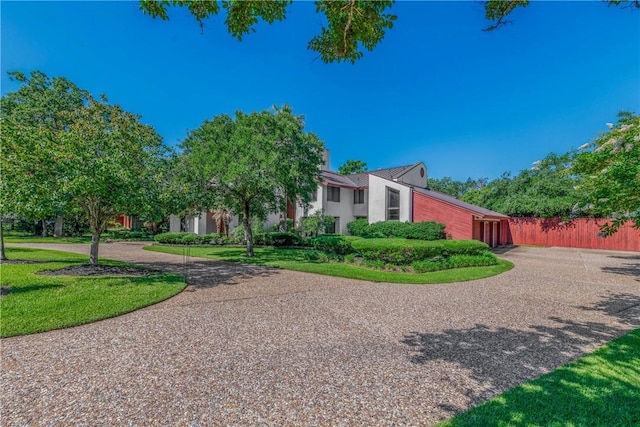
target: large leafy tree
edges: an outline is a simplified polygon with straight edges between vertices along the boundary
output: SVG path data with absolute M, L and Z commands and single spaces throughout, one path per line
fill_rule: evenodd
M 366 172 L 368 170 L 366 162 L 359 160 L 346 160 L 345 163 L 338 167 L 338 173 L 345 175 Z
M 316 12 L 324 16 L 320 34 L 312 38 L 308 44 L 308 49 L 317 52 L 325 63 L 348 61 L 353 63 L 362 57 L 364 48 L 370 51 L 384 38 L 386 31 L 392 28 L 397 16 L 388 12 L 395 0 L 315 0 Z M 239 40 L 245 35 L 256 30 L 254 26 L 261 19 L 269 23 L 284 20 L 291 0 L 247 1 L 185 0 L 140 0 L 140 9 L 155 18 L 169 20 L 168 7 L 186 7 L 198 22 L 202 28 L 206 19 L 219 13 L 223 7 L 226 11 L 225 24 L 230 34 Z M 484 2 L 485 16 L 490 23 L 484 30 L 490 31 L 498 28 L 509 22 L 507 18 L 516 8 L 528 6 L 530 0 L 489 0 Z M 604 0 L 610 5 L 616 5 L 624 7 L 640 8 L 640 0 Z
M 640 228 L 640 115 L 624 112 L 619 115 L 617 124 L 609 123 L 610 130 L 596 138 L 593 142 L 583 145 L 573 161 L 572 172 L 578 175 L 580 179 L 580 188 L 583 195 L 582 204 L 588 210 L 597 215 L 613 219 L 601 228 L 606 235 L 614 233 L 624 224 L 628 221 L 633 221 L 636 227 Z
M 118 213 L 134 213 L 143 209 L 156 192 L 148 190 L 156 186 L 156 168 L 160 166 L 166 151 L 161 138 L 151 126 L 140 123 L 140 116 L 125 111 L 117 105 L 111 105 L 104 97 L 100 100 L 91 99 L 86 107 L 74 113 L 72 123 L 62 137 L 62 143 L 58 146 L 61 186 L 69 196 L 69 202 L 81 207 L 87 215 L 92 236 L 89 264 L 96 265 L 98 261 L 99 239 L 106 229 L 108 220 Z
M 551 153 L 543 160 L 535 163 L 533 169 L 521 171 L 518 175 L 512 177 L 509 173 L 505 173 L 499 178 L 476 190 L 472 190 L 462 195 L 462 200 L 474 204 L 512 216 L 521 217 L 568 217 L 575 213 L 574 205 L 579 201 L 579 195 L 576 189 L 576 179 L 570 172 L 571 154 L 566 154 L 561 156 Z
M 23 83 L 19 89 L 4 96 L 0 102 L 0 116 L 3 122 L 3 155 L 1 159 L 3 188 L 0 214 L 13 213 L 32 220 L 44 220 L 60 215 L 64 210 L 65 195 L 50 177 L 57 173 L 57 165 L 56 150 L 62 136 L 68 129 L 72 119 L 71 113 L 84 107 L 88 99 L 89 93 L 63 77 L 50 77 L 38 70 L 27 75 L 20 72 L 9 72 L 11 80 Z M 42 233 L 46 233 L 45 225 Z
M 486 178 L 476 179 L 468 178 L 465 182 L 454 180 L 450 177 L 438 178 L 429 178 L 428 183 L 429 188 L 433 190 L 459 198 L 470 191 L 480 189 L 486 185 L 488 180 Z
M 316 189 L 322 160 L 323 144 L 315 134 L 305 132 L 303 118 L 294 114 L 289 106 L 271 110 L 248 114 L 238 111 L 234 118 L 228 115 L 220 115 L 206 121 L 197 129 L 191 132 L 181 145 L 183 149 L 181 167 L 185 173 L 185 181 L 191 187 L 190 194 L 201 194 L 200 203 L 191 206 L 206 209 L 227 208 L 234 214 L 241 216 L 247 244 L 247 256 L 253 256 L 253 245 L 252 222 L 254 218 L 265 219 L 268 213 L 286 210 L 286 201 L 309 203 L 311 194 Z

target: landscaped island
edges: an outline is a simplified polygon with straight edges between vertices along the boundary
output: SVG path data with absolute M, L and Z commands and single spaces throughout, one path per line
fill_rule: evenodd
M 356 220 L 350 228 L 353 235 L 324 234 L 308 237 L 292 232 L 254 233 L 254 239 L 264 247 L 254 249 L 254 257 L 248 257 L 242 246 L 242 235 L 237 235 L 231 238 L 222 237 L 217 234 L 199 235 L 192 233 L 164 233 L 154 237 L 158 244 L 144 248 L 153 251 L 177 254 L 183 254 L 185 245 L 191 246 L 188 253 L 192 256 L 235 262 L 241 262 L 335 276 L 382 282 L 423 284 L 452 282 L 472 280 L 496 275 L 512 268 L 514 264 L 497 258 L 483 242 L 471 240 L 442 240 L 444 225 L 432 222 L 406 223 L 394 221 L 369 224 L 364 220 Z

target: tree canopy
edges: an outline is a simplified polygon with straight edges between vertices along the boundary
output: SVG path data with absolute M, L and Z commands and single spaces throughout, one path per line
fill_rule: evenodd
M 154 172 L 164 158 L 165 150 L 160 137 L 152 127 L 139 122 L 140 117 L 108 103 L 106 99 L 96 100 L 88 93 L 62 77 L 50 78 L 37 70 L 27 77 L 20 73 L 11 73 L 23 86 L 2 98 L 1 118 L 2 128 L 2 170 L 0 207 L 3 214 L 11 212 L 22 216 L 46 218 L 64 211 L 83 209 L 92 231 L 91 264 L 97 264 L 99 239 L 110 218 L 119 213 L 132 213 L 142 209 L 154 192 Z
M 364 49 L 371 51 L 382 41 L 387 30 L 391 30 L 397 16 L 388 12 L 396 1 L 392 0 L 315 0 L 316 12 L 323 16 L 323 23 L 319 33 L 308 42 L 308 49 L 317 52 L 324 63 L 348 61 L 354 63 L 363 56 Z M 260 19 L 270 24 L 286 19 L 287 7 L 293 0 L 247 1 L 226 1 L 206 0 L 201 1 L 183 0 L 140 0 L 140 8 L 145 14 L 165 20 L 169 20 L 168 7 L 186 7 L 203 29 L 205 19 L 220 13 L 222 7 L 226 13 L 225 25 L 231 35 L 241 41 L 244 35 L 255 31 L 255 26 Z M 508 23 L 507 17 L 517 8 L 528 6 L 530 0 L 489 0 L 484 2 L 485 17 L 490 24 L 483 30 L 488 31 L 494 30 Z M 607 0 L 607 4 L 625 7 L 640 8 L 640 0 Z
M 253 238 L 251 225 L 253 218 L 264 219 L 269 213 L 286 212 L 287 201 L 309 204 L 312 192 L 316 191 L 324 145 L 314 133 L 305 133 L 303 116 L 294 115 L 290 106 L 252 113 L 236 112 L 235 117 L 220 115 L 204 122 L 200 127 L 189 134 L 182 144 L 181 164 L 186 185 L 192 187 L 192 194 L 202 195 L 192 200 L 194 208 L 203 209 L 226 208 L 234 214 L 241 216 L 247 244 L 247 256 L 253 256 Z
M 608 123 L 609 131 L 601 135 L 592 142 L 581 146 L 572 163 L 572 171 L 579 176 L 582 208 L 593 214 L 614 219 L 604 227 L 602 231 L 606 234 L 614 233 L 622 225 L 630 220 L 634 222 L 636 227 L 640 228 L 640 115 L 621 112 L 616 124 Z
M 366 172 L 368 170 L 366 162 L 359 160 L 346 160 L 342 165 L 338 167 L 338 173 L 345 175 Z

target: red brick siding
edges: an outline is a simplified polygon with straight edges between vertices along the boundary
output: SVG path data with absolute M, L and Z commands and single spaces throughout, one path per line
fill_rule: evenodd
M 566 222 L 558 218 L 547 219 L 531 218 L 512 218 L 508 220 L 510 237 L 509 243 L 548 246 L 574 247 L 579 248 L 636 251 L 640 251 L 640 230 L 633 228 L 632 223 L 628 222 L 615 234 L 606 238 L 598 236 L 599 226 L 607 220 L 581 219 L 576 219 Z
M 413 222 L 428 221 L 434 221 L 446 224 L 445 232 L 451 233 L 452 239 L 470 239 L 475 238 L 473 226 L 473 214 L 465 209 L 437 200 L 413 191 Z

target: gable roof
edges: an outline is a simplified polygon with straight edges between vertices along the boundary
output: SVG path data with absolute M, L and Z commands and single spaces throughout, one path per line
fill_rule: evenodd
M 383 169 L 379 169 L 374 171 L 370 171 L 369 173 L 382 178 L 389 180 L 395 180 L 399 178 L 404 175 L 412 169 L 423 162 L 419 162 L 411 165 L 389 168 Z
M 452 196 L 432 190 L 414 187 L 414 191 L 432 198 L 464 209 L 470 211 L 476 215 L 482 217 L 505 218 L 509 218 L 509 216 L 478 206 L 464 202 Z
M 322 171 L 322 177 L 325 184 L 342 187 L 358 189 L 368 188 L 369 182 L 369 173 L 388 180 L 396 180 L 404 175 L 418 165 L 422 164 L 422 161 L 411 165 L 389 168 L 381 169 L 360 173 L 345 175 L 330 171 Z

